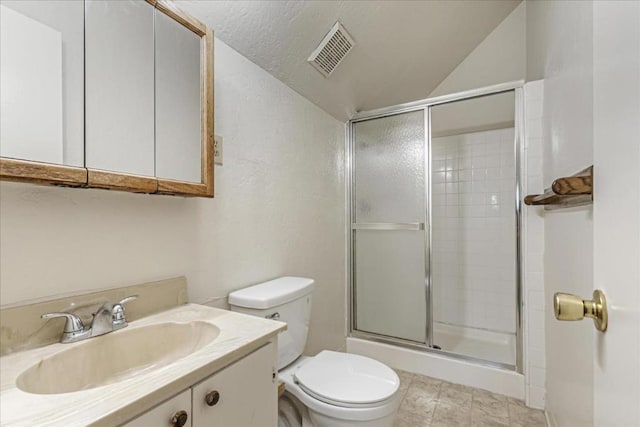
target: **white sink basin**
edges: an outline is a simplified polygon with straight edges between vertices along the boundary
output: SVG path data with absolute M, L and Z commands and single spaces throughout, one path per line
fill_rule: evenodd
M 37 394 L 53 394 L 66 393 L 89 389 L 114 383 L 142 373 L 162 367 L 197 351 L 215 339 L 220 334 L 220 328 L 207 322 L 193 321 L 188 323 L 160 323 L 142 327 L 123 329 L 100 337 L 89 339 L 45 358 L 30 367 L 20 374 L 16 381 L 17 387 L 25 392 Z

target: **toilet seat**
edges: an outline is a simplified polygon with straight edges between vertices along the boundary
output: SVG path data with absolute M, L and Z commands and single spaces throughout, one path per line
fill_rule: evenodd
M 393 370 L 378 361 L 358 355 L 328 351 L 323 351 L 298 368 L 293 375 L 295 383 L 307 394 L 323 402 L 340 407 L 351 408 L 360 408 L 377 407 L 394 396 L 399 388 L 399 378 Z

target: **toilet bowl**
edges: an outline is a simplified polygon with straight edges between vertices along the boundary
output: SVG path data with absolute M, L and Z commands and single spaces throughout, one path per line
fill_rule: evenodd
M 287 323 L 287 329 L 278 336 L 278 359 L 279 379 L 285 383 L 285 394 L 279 402 L 279 427 L 296 427 L 301 423 L 302 427 L 352 427 L 356 426 L 379 427 L 392 427 L 400 402 L 398 390 L 400 384 L 399 377 L 392 369 L 381 363 L 368 357 L 331 351 L 323 351 L 313 357 L 300 356 L 306 343 L 310 315 L 313 280 L 299 277 L 283 277 L 233 292 L 229 296 L 229 303 L 232 310 L 266 318 L 274 318 Z
M 285 391 L 285 393 L 279 398 L 278 405 L 278 427 L 303 427 L 303 420 L 306 415 L 305 409 L 297 399 L 289 393 Z M 304 422 L 304 423 L 304 424 L 309 425 L 310 421 Z
M 391 427 L 400 402 L 398 391 L 399 380 L 395 372 L 383 364 L 372 359 L 351 354 L 324 351 L 313 357 L 301 357 L 289 366 L 279 372 L 279 379 L 285 383 L 285 390 L 305 406 L 309 414 L 301 414 L 303 422 L 307 415 L 312 427 L 345 427 L 356 426 Z

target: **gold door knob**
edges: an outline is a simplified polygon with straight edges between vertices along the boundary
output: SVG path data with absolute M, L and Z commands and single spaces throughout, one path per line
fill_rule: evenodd
M 559 292 L 554 294 L 554 311 L 556 319 L 564 321 L 569 321 L 582 320 L 585 316 L 593 318 L 596 329 L 603 332 L 606 331 L 608 321 L 606 299 L 604 293 L 598 289 L 593 292 L 593 300 L 585 300 L 575 295 Z

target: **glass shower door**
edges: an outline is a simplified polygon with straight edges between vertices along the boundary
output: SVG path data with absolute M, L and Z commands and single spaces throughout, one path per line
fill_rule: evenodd
M 431 260 L 432 342 L 444 351 L 513 368 L 517 365 L 518 331 L 518 281 L 517 190 L 515 91 L 510 91 L 444 103 L 430 107 L 431 155 Z
M 422 343 L 427 343 L 427 295 L 426 282 L 427 254 L 426 239 L 425 128 L 424 110 L 420 110 L 352 123 L 352 228 L 353 326 L 355 330 Z

